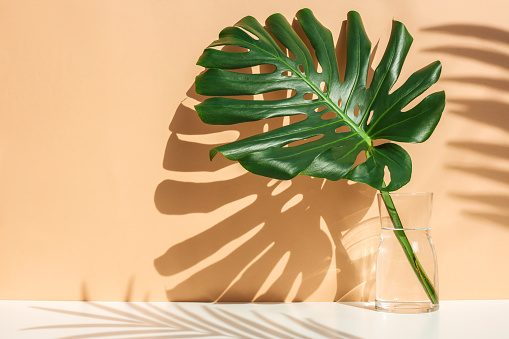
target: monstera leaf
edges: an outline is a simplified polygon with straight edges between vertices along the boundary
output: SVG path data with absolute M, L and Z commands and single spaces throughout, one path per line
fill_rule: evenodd
M 196 92 L 211 97 L 195 107 L 204 123 L 226 125 L 284 116 L 304 115 L 305 119 L 264 133 L 217 147 L 211 150 L 211 159 L 219 152 L 229 159 L 237 161 L 253 173 L 277 179 L 290 179 L 299 174 L 335 180 L 344 178 L 369 185 L 381 191 L 396 191 L 410 180 L 412 167 L 409 155 L 401 146 L 388 142 L 376 145 L 372 142 L 378 139 L 415 143 L 423 142 L 431 135 L 441 116 L 445 103 L 445 94 L 441 92 L 432 93 L 408 111 L 403 109 L 438 80 L 442 65 L 437 61 L 415 72 L 397 89 L 393 89 L 413 39 L 402 23 L 394 21 L 389 43 L 369 85 L 367 84 L 371 50 L 371 44 L 366 34 L 359 13 L 348 12 L 346 68 L 341 82 L 332 33 L 320 24 L 309 9 L 303 9 L 295 15 L 312 46 L 321 70 L 315 68 L 312 53 L 291 26 L 281 14 L 274 14 L 267 19 L 265 28 L 253 17 L 245 17 L 234 26 L 225 28 L 220 34 L 218 39 L 208 46 L 197 63 L 208 69 L 196 78 Z M 294 90 L 291 97 L 278 100 L 240 100 L 230 96 L 263 94 L 280 90 Z M 244 74 L 233 70 L 259 65 L 272 65 L 273 72 L 258 74 Z M 221 47 L 230 45 L 242 48 L 241 52 L 224 51 Z M 383 178 L 387 169 L 390 174 L 390 181 Z

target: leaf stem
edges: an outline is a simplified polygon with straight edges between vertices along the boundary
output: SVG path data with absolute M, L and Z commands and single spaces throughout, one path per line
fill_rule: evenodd
M 382 198 L 389 214 L 392 222 L 395 229 L 394 232 L 412 268 L 429 299 L 434 304 L 438 304 L 437 294 L 433 284 L 426 273 L 412 249 L 411 245 L 404 231 L 404 228 L 398 214 L 391 196 L 388 192 L 381 191 Z

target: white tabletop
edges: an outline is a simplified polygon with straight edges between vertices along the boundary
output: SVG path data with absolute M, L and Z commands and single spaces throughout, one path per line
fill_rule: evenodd
M 141 338 L 145 339 L 158 338 L 286 338 L 393 339 L 432 339 L 437 338 L 450 339 L 509 338 L 509 300 L 493 301 L 442 301 L 438 312 L 426 314 L 406 315 L 381 313 L 373 310 L 372 305 L 365 303 L 226 303 L 219 304 L 205 303 L 151 303 L 36 301 L 0 301 L 0 337 L 8 339 L 29 338 L 46 339 L 113 338 Z

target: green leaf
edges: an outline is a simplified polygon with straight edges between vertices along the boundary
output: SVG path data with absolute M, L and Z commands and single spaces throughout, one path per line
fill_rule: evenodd
M 369 185 L 373 187 L 383 187 L 387 191 L 392 191 L 399 188 L 408 182 L 410 179 L 412 167 L 411 160 L 407 152 L 400 146 L 395 144 L 388 143 L 373 147 L 372 153 L 368 159 L 354 168 L 347 176 L 348 179 Z M 390 173 L 392 179 L 386 187 L 383 181 L 386 167 Z
M 253 173 L 279 179 L 289 179 L 301 174 L 333 180 L 347 179 L 367 184 L 381 191 L 396 191 L 411 179 L 411 158 L 401 146 L 391 143 L 374 146 L 373 141 L 379 139 L 401 142 L 419 143 L 428 139 L 437 125 L 445 105 L 445 94 L 441 92 L 431 94 L 409 110 L 404 109 L 438 80 L 441 69 L 440 62 L 434 62 L 411 75 L 400 88 L 393 89 L 413 40 L 402 23 L 394 21 L 389 43 L 369 85 L 367 83 L 371 52 L 371 46 L 358 13 L 349 11 L 347 21 L 347 49 L 344 79 L 341 83 L 332 33 L 320 23 L 309 9 L 303 9 L 295 15 L 314 50 L 309 50 L 296 32 L 281 14 L 274 14 L 267 19 L 265 29 L 254 17 L 245 17 L 234 26 L 225 28 L 216 40 L 207 47 L 197 63 L 208 69 L 196 78 L 196 92 L 211 97 L 195 107 L 204 123 L 226 125 L 285 116 L 304 115 L 305 119 L 264 133 L 217 147 L 211 150 L 211 158 L 220 153 L 229 159 L 236 161 Z M 253 95 L 273 92 L 278 90 L 292 90 L 295 94 L 288 98 L 277 100 L 243 100 L 230 97 L 240 95 Z M 273 72 L 258 74 L 241 73 L 235 70 L 259 65 L 272 65 Z M 222 46 L 240 46 L 244 51 L 236 52 L 220 50 Z M 313 53 L 321 68 L 319 73 L 313 62 Z M 366 154 L 366 161 L 356 164 L 361 154 Z M 390 172 L 390 182 L 385 181 L 386 171 Z M 312 94 L 316 99 L 308 99 Z

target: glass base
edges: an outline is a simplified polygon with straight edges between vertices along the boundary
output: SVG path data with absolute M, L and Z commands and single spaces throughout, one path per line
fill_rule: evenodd
M 404 302 L 382 301 L 378 301 L 378 299 L 375 303 L 375 309 L 378 311 L 391 313 L 410 314 L 427 313 L 436 311 L 440 308 L 438 304 L 433 304 L 430 302 Z

